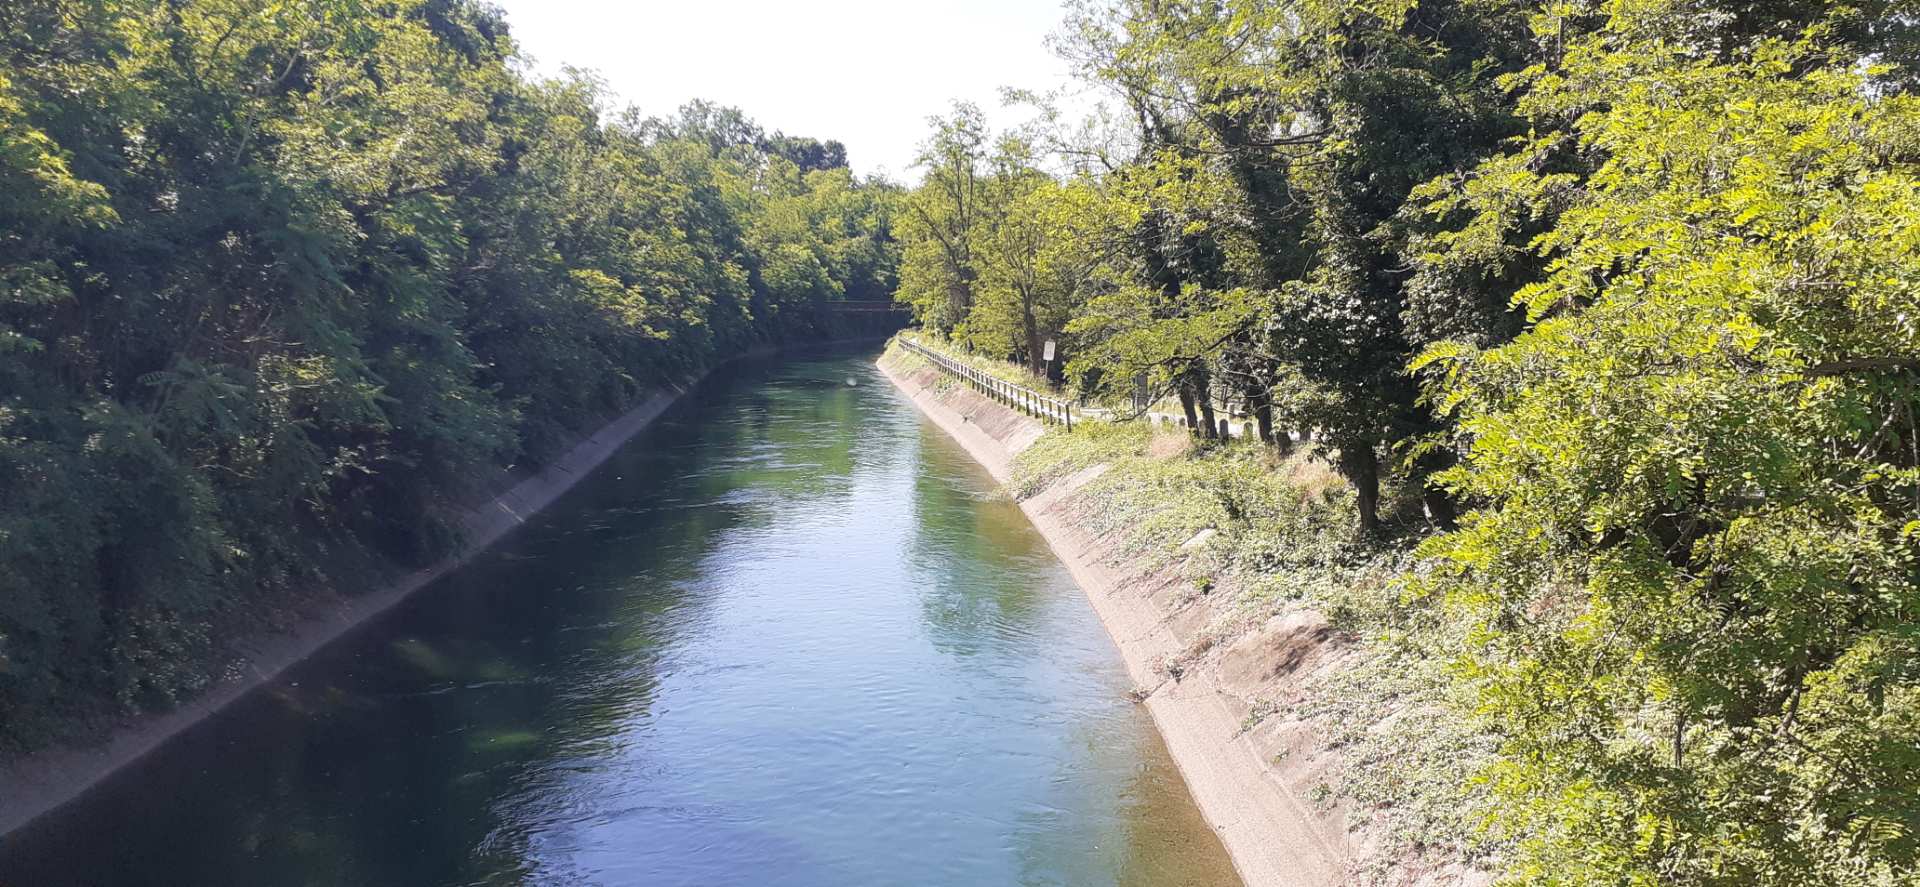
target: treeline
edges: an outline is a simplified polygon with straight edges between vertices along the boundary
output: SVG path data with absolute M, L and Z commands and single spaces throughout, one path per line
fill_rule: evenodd
M 425 562 L 457 542 L 440 517 L 506 468 L 530 468 L 646 393 L 756 344 L 833 335 L 836 299 L 885 299 L 895 286 L 889 186 L 852 177 L 840 144 L 765 133 L 735 111 L 697 103 L 664 120 L 614 112 L 593 78 L 530 79 L 496 10 L 468 0 L 300 0 L 18 0 L 0 5 L 0 742 L 31 743 L 76 714 L 167 703 L 204 685 L 235 632 L 271 621 L 313 589 L 354 578 L 356 565 Z
M 1404 586 L 1412 611 L 1458 623 L 1458 667 L 1502 753 L 1485 773 L 1492 806 L 1466 812 L 1500 848 L 1514 881 L 1559 884 L 1893 884 L 1920 878 L 1920 173 L 1913 4 L 1664 0 L 1293 0 L 1117 0 L 1076 6 L 1060 47 L 1117 100 L 1111 113 L 1074 130 L 992 136 L 969 108 L 938 122 L 925 159 L 929 177 L 903 204 L 901 293 L 925 325 L 995 354 L 1032 362 L 1037 341 L 1059 339 L 1070 379 L 1090 396 L 1125 403 L 1143 379 L 1152 397 L 1179 396 L 1195 426 L 1211 435 L 1216 407 L 1255 417 L 1263 436 L 1285 445 L 1276 428 L 1308 429 L 1354 487 L 1361 533 L 1428 537 Z

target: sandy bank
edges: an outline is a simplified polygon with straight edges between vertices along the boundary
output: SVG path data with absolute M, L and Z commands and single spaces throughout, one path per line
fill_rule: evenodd
M 1119 558 L 1111 542 L 1082 530 L 1074 518 L 1075 494 L 1105 468 L 1099 465 L 1065 479 L 1020 504 L 1083 589 L 1118 648 L 1202 814 L 1217 831 L 1248 887 L 1311 887 L 1346 883 L 1361 849 L 1343 826 L 1346 811 L 1310 800 L 1332 763 L 1310 730 L 1284 717 L 1246 730 L 1253 701 L 1297 685 L 1308 672 L 1333 666 L 1339 654 L 1321 623 L 1309 617 L 1277 619 L 1218 650 L 1199 649 L 1212 615 L 1161 575 Z M 883 359 L 880 369 L 937 425 L 953 437 L 999 481 L 1008 479 L 1013 459 L 1043 434 L 1038 422 L 947 381 L 932 369 L 909 370 Z

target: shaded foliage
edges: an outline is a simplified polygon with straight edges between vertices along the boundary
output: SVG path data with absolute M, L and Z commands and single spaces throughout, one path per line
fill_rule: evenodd
M 1553 884 L 1911 884 L 1920 870 L 1920 668 L 1920 354 L 1917 350 L 1915 8 L 1911 2 L 1811 3 L 1740 0 L 1091 0 L 1074 6 L 1060 48 L 1116 105 L 1104 142 L 1058 138 L 1076 191 L 1100 196 L 1082 240 L 1103 245 L 1065 322 L 1082 391 L 1120 403 L 1144 377 L 1151 397 L 1178 394 L 1190 425 L 1212 435 L 1216 405 L 1258 416 L 1261 427 L 1313 429 L 1315 449 L 1354 484 L 1357 527 L 1430 536 L 1403 582 L 1459 667 L 1451 674 L 1497 754 L 1469 811 L 1515 882 Z M 1419 515 L 1380 504 L 1394 476 L 1424 494 Z M 959 301 L 942 323 L 973 324 Z
M 130 709 L 168 702 L 205 684 L 234 633 L 271 619 L 314 589 L 386 560 L 420 564 L 457 541 L 440 517 L 506 469 L 527 469 L 655 387 L 685 379 L 721 356 L 758 344 L 833 334 L 832 301 L 877 297 L 894 289 L 889 187 L 853 178 L 838 144 L 763 133 L 736 111 L 698 103 L 665 120 L 608 110 L 600 87 L 584 74 L 540 82 L 517 75 L 514 45 L 496 11 L 464 0 L 258 2 L 254 0 L 25 0 L 0 6 L 0 738 L 32 743 L 52 724 L 109 698 Z

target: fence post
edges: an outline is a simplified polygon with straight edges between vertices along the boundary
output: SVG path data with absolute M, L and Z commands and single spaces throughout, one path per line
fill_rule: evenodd
M 1071 402 L 1045 396 L 1022 385 L 1003 380 L 996 376 L 933 351 L 910 339 L 902 338 L 901 342 L 906 348 L 924 356 L 945 372 L 958 377 L 984 395 L 1005 406 L 1046 422 L 1064 425 L 1071 432 L 1073 423 Z

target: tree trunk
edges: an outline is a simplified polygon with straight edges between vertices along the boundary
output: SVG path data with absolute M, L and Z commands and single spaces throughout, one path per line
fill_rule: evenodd
M 1046 369 L 1040 335 L 1034 316 L 1031 296 L 1022 296 L 1022 316 L 1023 330 L 1026 341 L 1029 365 L 1035 375 L 1045 377 Z
M 1184 381 L 1189 387 L 1193 398 L 1199 407 L 1204 437 L 1210 440 L 1218 439 L 1219 431 L 1210 395 L 1210 375 L 1206 362 L 1196 360 L 1190 366 L 1184 377 Z
M 1440 529 L 1450 531 L 1457 528 L 1457 507 L 1451 495 L 1443 489 L 1432 486 L 1424 486 L 1421 494 L 1429 516 Z
M 1187 428 L 1190 434 L 1199 434 L 1199 421 L 1191 388 L 1183 377 L 1177 388 L 1178 394 L 1185 417 Z
M 1416 468 L 1420 475 L 1418 479 L 1422 486 L 1422 497 L 1428 516 L 1441 529 L 1450 531 L 1457 528 L 1458 509 L 1453 497 L 1444 489 L 1434 486 L 1430 482 L 1431 475 L 1453 465 L 1457 460 L 1451 451 L 1442 450 L 1422 458 Z
M 1263 389 L 1250 395 L 1249 401 L 1256 425 L 1258 437 L 1262 442 L 1271 443 L 1275 442 L 1275 437 L 1272 419 L 1272 399 L 1270 391 Z M 1283 452 L 1290 447 L 1282 445 Z
M 1372 441 L 1345 441 L 1340 448 L 1340 466 L 1342 473 L 1355 488 L 1359 521 L 1358 530 L 1363 535 L 1373 535 L 1379 528 L 1379 466 Z
M 948 310 L 949 314 L 947 332 L 965 320 L 972 304 L 972 292 L 970 275 L 964 273 L 948 285 Z

